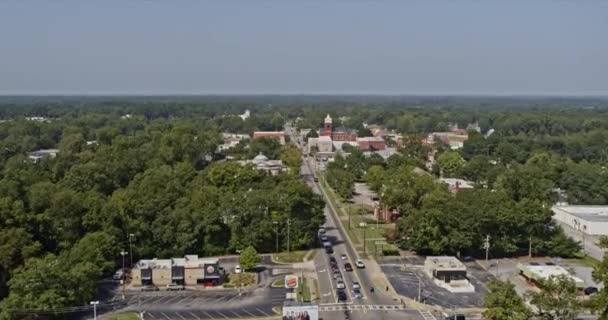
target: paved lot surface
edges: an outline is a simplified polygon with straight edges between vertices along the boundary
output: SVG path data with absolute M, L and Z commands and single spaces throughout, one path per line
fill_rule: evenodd
M 467 265 L 471 283 L 475 286 L 476 292 L 472 293 L 452 293 L 434 284 L 423 271 L 421 265 L 410 265 L 404 269 L 399 259 L 387 259 L 380 264 L 383 271 L 387 276 L 392 285 L 399 294 L 412 299 L 417 299 L 419 288 L 419 281 L 421 285 L 421 300 L 429 304 L 437 305 L 448 308 L 454 307 L 458 308 L 477 307 L 482 306 L 484 297 L 486 292 L 485 285 L 480 281 L 486 281 L 489 276 L 484 270 L 475 265 Z M 411 263 L 416 261 L 407 260 Z

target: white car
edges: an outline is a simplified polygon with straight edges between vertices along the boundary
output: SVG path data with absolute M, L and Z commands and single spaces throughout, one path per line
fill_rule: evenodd
M 345 260 L 343 261 L 347 260 L 347 256 L 344 254 L 341 255 L 341 260 Z
M 123 279 L 124 275 L 124 270 L 122 269 L 120 269 L 116 271 L 112 278 L 116 281 L 121 280 Z
M 365 268 L 365 265 L 361 259 L 357 259 L 355 263 L 356 267 L 360 269 Z
M 345 289 L 345 283 L 341 280 L 337 280 L 336 285 L 337 289 Z
M 360 285 L 359 282 L 355 281 L 353 281 L 352 284 L 352 288 L 355 289 L 360 289 Z
M 236 265 L 234 269 L 234 273 L 237 274 L 238 274 L 242 273 L 242 269 L 241 269 L 240 265 Z

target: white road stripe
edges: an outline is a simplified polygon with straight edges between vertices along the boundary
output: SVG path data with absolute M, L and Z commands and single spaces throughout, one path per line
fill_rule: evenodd
M 179 312 L 175 312 L 175 314 L 181 318 L 182 320 L 186 320 Z
M 160 312 L 167 320 L 171 320 L 172 319 L 168 317 L 165 313 L 161 312 Z
M 262 310 L 258 308 L 255 309 L 260 312 L 264 315 L 267 316 L 271 316 L 271 315 Z
M 192 316 L 198 320 L 200 320 L 200 318 L 193 313 L 191 312 L 189 312 Z
M 203 310 L 200 310 L 205 314 L 211 319 L 216 319 L 207 312 Z
M 248 314 L 253 317 L 255 317 L 257 316 L 253 314 L 245 309 L 242 309 L 242 311 Z

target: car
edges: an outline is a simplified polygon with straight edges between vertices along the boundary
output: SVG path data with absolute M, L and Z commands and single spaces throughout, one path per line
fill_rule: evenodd
M 319 179 L 316 177 L 314 177 L 314 182 L 319 182 Z
M 337 288 L 340 289 L 344 289 L 346 288 L 345 283 L 341 280 L 337 280 L 336 285 Z
M 335 271 L 333 274 L 334 279 L 342 279 L 342 276 L 340 272 L 339 271 Z
M 238 274 L 242 273 L 242 269 L 241 269 L 240 265 L 236 265 L 234 269 L 234 273 Z
M 330 266 L 332 273 L 340 270 L 338 269 L 337 265 L 332 265 Z
M 347 296 L 344 290 L 342 289 L 338 289 L 337 292 L 337 297 L 338 301 L 345 301 L 347 300 Z
M 583 291 L 585 295 L 590 295 L 594 294 L 598 292 L 598 288 L 590 286 L 591 287 L 585 287 Z
M 359 289 L 361 288 L 359 282 L 355 281 L 353 281 L 352 284 L 352 288 L 355 289 Z
M 329 260 L 330 264 L 337 264 L 337 262 L 335 258 L 336 257 L 331 256 L 330 258 L 329 256 Z
M 320 238 L 322 242 L 328 242 L 328 237 L 324 235 L 322 236 L 320 237 L 322 238 Z
M 465 315 L 461 314 L 457 314 L 457 315 L 448 316 L 444 319 L 449 320 L 466 320 L 466 319 Z
M 124 275 L 124 270 L 122 269 L 118 269 L 112 277 L 112 279 L 116 281 L 121 280 L 123 279 Z
M 365 265 L 361 259 L 357 259 L 355 263 L 356 267 L 360 269 L 365 268 Z
M 159 291 L 159 288 L 155 286 L 151 285 L 143 285 L 140 290 L 143 292 L 158 291 Z
M 341 260 L 345 261 L 346 260 L 348 259 L 346 255 L 344 254 L 341 255 Z
M 319 234 L 325 234 L 326 232 L 326 231 L 325 227 L 320 227 L 318 231 Z
M 169 291 L 178 291 L 185 290 L 185 287 L 183 285 L 177 284 L 167 284 L 166 286 L 166 290 Z
M 361 292 L 359 288 L 354 288 L 353 291 L 353 297 L 357 299 L 361 299 L 362 297 L 362 296 Z
M 352 265 L 349 263 L 345 263 L 344 266 L 345 271 L 350 272 L 354 271 L 353 270 Z

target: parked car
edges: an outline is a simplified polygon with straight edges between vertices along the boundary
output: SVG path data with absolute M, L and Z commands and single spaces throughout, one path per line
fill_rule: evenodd
M 333 264 L 330 266 L 332 273 L 338 271 L 339 271 L 339 270 L 336 264 Z
M 355 281 L 353 281 L 352 284 L 353 289 L 360 289 L 360 285 L 359 282 Z
M 326 232 L 326 231 L 325 227 L 320 227 L 318 231 L 319 234 L 325 234 Z
M 341 260 L 345 261 L 346 260 L 348 259 L 346 255 L 344 254 L 341 255 Z
M 242 273 L 242 269 L 241 269 L 240 265 L 236 265 L 234 269 L 234 273 L 237 274 L 238 274 Z
M 159 288 L 155 286 L 151 285 L 143 285 L 140 290 L 143 292 L 158 291 L 159 291 Z
M 183 285 L 177 284 L 167 284 L 166 286 L 166 290 L 169 291 L 178 291 L 185 290 L 185 287 Z
M 353 290 L 353 297 L 357 299 L 361 299 L 362 297 L 362 295 L 360 289 L 356 288 L 354 289 Z
M 342 289 L 338 289 L 337 291 L 337 295 L 338 301 L 345 301 L 347 300 L 347 296 L 344 290 Z
M 327 242 L 328 241 L 328 237 L 324 235 L 322 236 L 320 237 L 322 238 L 320 238 L 322 242 Z
M 336 285 L 337 288 L 340 289 L 344 289 L 346 288 L 345 283 L 341 280 L 337 280 Z
M 355 263 L 356 267 L 360 269 L 365 268 L 365 265 L 361 259 L 357 259 Z
M 598 292 L 598 288 L 590 286 L 591 287 L 585 287 L 583 291 L 585 295 L 590 295 L 594 294 Z
M 344 266 L 345 271 L 349 272 L 353 271 L 352 265 L 349 263 L 345 263 Z
M 444 319 L 449 320 L 466 320 L 466 319 L 465 315 L 461 314 L 457 314 L 457 315 L 448 316 Z

